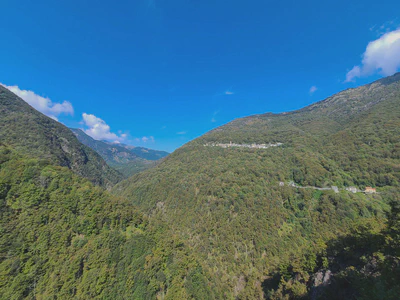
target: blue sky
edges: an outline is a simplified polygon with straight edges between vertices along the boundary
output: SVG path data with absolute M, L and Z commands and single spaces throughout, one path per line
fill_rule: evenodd
M 26 1 L 3 0 L 1 5 L 0 82 L 5 85 L 12 86 L 45 113 L 71 127 L 83 128 L 95 137 L 170 151 L 216 127 L 242 116 L 268 112 L 281 112 L 297 109 L 325 98 L 341 90 L 367 83 L 400 69 L 400 15 L 400 1 L 232 1 L 147 0 L 125 1 Z

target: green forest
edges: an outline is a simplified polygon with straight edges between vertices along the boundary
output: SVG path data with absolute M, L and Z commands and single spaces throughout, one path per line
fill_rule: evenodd
M 95 186 L 87 180 L 75 175 L 65 167 L 52 166 L 47 161 L 29 158 L 19 154 L 4 145 L 0 145 L 0 254 L 0 299 L 154 299 L 158 297 L 165 299 L 202 299 L 213 298 L 213 292 L 208 283 L 208 279 L 196 257 L 176 235 L 165 235 L 166 230 L 163 226 L 153 227 L 147 218 L 125 199 L 113 196 L 101 188 Z
M 225 297 L 231 299 L 287 298 L 292 299 L 312 296 L 314 274 L 322 267 L 318 260 L 324 251 L 330 251 L 337 239 L 351 236 L 359 228 L 370 228 L 376 234 L 385 228 L 385 224 L 391 201 L 399 201 L 400 167 L 400 112 L 397 108 L 400 100 L 400 74 L 359 88 L 347 90 L 301 110 L 288 113 L 258 115 L 236 120 L 216 129 L 176 150 L 158 167 L 136 175 L 116 185 L 113 189 L 113 193 L 130 199 L 147 214 L 159 214 L 152 221 L 157 223 L 160 219 L 169 224 L 172 233 L 179 232 L 182 237 L 201 259 L 205 269 L 214 276 L 218 290 L 225 290 Z M 265 149 L 212 147 L 206 145 L 231 142 L 238 144 L 257 144 L 282 143 L 281 146 Z M 376 188 L 376 194 L 352 193 L 345 189 L 353 186 L 362 191 L 368 186 Z M 297 269 L 280 278 L 278 284 L 267 284 L 275 275 L 285 269 Z M 358 290 L 347 296 L 351 299 L 368 298 L 368 293 Z M 337 186 L 339 191 L 291 187 L 289 182 L 294 182 L 296 186 L 322 188 Z M 336 268 L 334 272 L 328 267 L 333 273 L 332 281 L 338 279 L 341 271 Z
M 68 128 L 36 111 L 15 95 L 0 86 L 0 299 L 358 299 L 397 299 L 400 292 L 400 131 L 400 73 L 362 87 L 347 90 L 298 111 L 279 114 L 263 114 L 235 120 L 186 144 L 152 167 L 124 180 L 122 174 L 109 166 L 99 154 L 81 143 Z M 282 143 L 278 146 L 264 149 L 239 147 L 224 148 L 215 145 L 231 142 L 239 145 Z M 363 193 L 366 187 L 376 188 L 376 193 Z M 354 186 L 359 192 L 349 191 Z

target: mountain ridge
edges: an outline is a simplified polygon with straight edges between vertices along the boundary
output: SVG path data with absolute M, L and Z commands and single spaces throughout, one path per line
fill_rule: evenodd
M 363 223 L 383 222 L 391 195 L 399 195 L 400 169 L 400 112 L 398 108 L 400 104 L 400 75 L 396 75 L 355 89 L 344 91 L 304 108 L 291 113 L 274 115 L 266 114 L 237 119 L 213 130 L 179 148 L 155 168 L 136 175 L 116 185 L 112 192 L 129 199 L 155 222 L 164 221 L 203 259 L 202 267 L 213 276 L 216 285 L 226 291 L 225 297 L 249 299 L 262 298 L 272 294 L 293 295 L 294 290 L 289 287 L 294 283 L 305 293 L 311 286 L 310 277 L 313 273 L 302 265 L 304 257 L 318 256 L 330 240 L 349 234 L 353 228 Z M 281 147 L 271 147 L 267 149 L 204 147 L 208 143 L 230 144 L 257 144 L 282 143 Z M 317 187 L 336 186 L 344 189 L 340 192 L 303 189 L 278 183 L 291 181 L 300 186 L 312 186 Z M 363 195 L 351 193 L 343 188 L 355 186 L 362 190 L 367 186 L 376 187 L 380 194 Z M 270 286 L 265 279 L 284 272 L 281 266 L 288 266 L 281 284 Z M 319 261 L 309 261 L 317 266 Z M 292 268 L 301 270 L 293 273 Z
M 92 149 L 102 156 L 109 165 L 119 171 L 127 177 L 144 170 L 153 167 L 159 163 L 159 161 L 169 154 L 166 152 L 142 147 L 138 147 L 127 145 L 120 143 L 114 143 L 96 140 L 89 136 L 81 129 L 76 129 L 70 128 L 80 142 Z
M 88 147 L 80 143 L 78 140 L 67 127 L 37 111 L 27 103 L 16 95 L 4 87 L 0 85 L 0 113 L 2 116 L 0 119 L 0 138 L 3 143 L 14 147 L 22 153 L 28 154 L 49 160 L 61 166 L 65 166 L 69 168 L 79 175 L 88 178 L 95 183 L 109 188 L 122 179 L 122 175 L 108 166 L 102 158 L 94 151 Z

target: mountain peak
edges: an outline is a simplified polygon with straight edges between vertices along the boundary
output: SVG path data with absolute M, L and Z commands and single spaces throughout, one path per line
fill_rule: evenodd
M 95 140 L 80 129 L 75 129 L 71 128 L 70 130 L 74 133 L 80 142 L 94 150 L 102 156 L 110 166 L 114 167 L 128 177 L 139 171 L 155 166 L 157 161 L 163 158 L 169 154 L 167 152 L 132 146 L 121 143 L 114 143 L 107 141 L 103 141 Z

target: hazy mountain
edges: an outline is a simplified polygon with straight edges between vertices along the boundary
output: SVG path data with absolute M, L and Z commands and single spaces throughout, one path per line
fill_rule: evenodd
M 48 160 L 52 163 L 62 166 L 66 166 L 78 174 L 89 179 L 94 183 L 109 187 L 119 181 L 122 177 L 122 175 L 108 166 L 102 158 L 94 151 L 80 143 L 72 132 L 67 127 L 37 111 L 20 98 L 2 86 L 0 86 L 0 141 L 5 144 L 14 148 L 21 153 Z
M 325 268 L 334 267 L 333 258 L 325 256 L 334 241 L 362 225 L 378 231 L 384 220 L 389 200 L 399 199 L 400 162 L 400 73 L 355 89 L 349 89 L 300 110 L 287 113 L 275 114 L 270 113 L 238 119 L 214 130 L 178 149 L 155 168 L 136 175 L 118 184 L 112 191 L 133 201 L 156 223 L 161 221 L 169 224 L 172 234 L 178 234 L 201 259 L 204 270 L 210 273 L 217 289 L 230 299 L 256 299 L 264 297 L 279 299 L 286 297 L 301 298 L 310 293 L 314 282 L 314 272 Z M 377 187 L 378 194 L 351 193 L 345 189 L 351 186 L 363 191 L 366 186 Z M 375 285 L 363 282 L 365 289 L 358 288 L 356 293 L 378 292 L 380 282 Z M 365 261 L 353 266 L 366 281 L 373 279 L 361 272 L 371 257 L 367 255 Z M 339 269 L 334 276 L 339 279 Z
M 169 153 L 165 151 L 151 149 L 143 147 L 137 147 L 129 145 L 121 144 L 120 145 L 126 149 L 127 149 L 132 153 L 137 155 L 137 156 L 147 160 L 158 160 L 165 157 L 169 155 Z
M 80 129 L 71 129 L 80 142 L 94 150 L 104 158 L 108 164 L 119 171 L 127 177 L 128 177 L 136 173 L 155 166 L 158 162 L 156 161 L 168 155 L 168 152 L 155 150 L 141 147 L 136 147 L 128 145 L 96 140 L 89 136 L 83 131 Z

